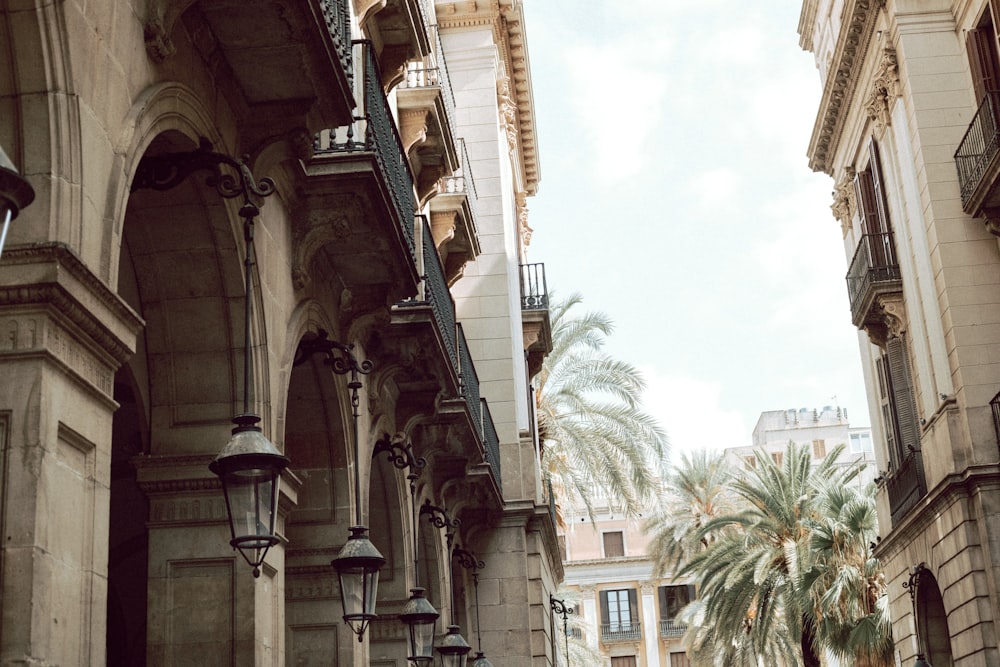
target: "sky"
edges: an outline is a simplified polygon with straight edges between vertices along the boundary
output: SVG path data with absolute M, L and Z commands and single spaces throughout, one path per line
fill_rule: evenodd
M 604 311 L 616 324 L 605 350 L 640 369 L 649 387 L 643 405 L 666 429 L 674 451 L 747 445 L 761 411 L 838 405 L 846 409 L 852 426 L 869 426 L 856 329 L 852 326 L 844 278 L 847 264 L 840 226 L 830 212 L 832 180 L 809 169 L 806 154 L 822 90 L 812 54 L 799 49 L 797 30 L 801 0 L 657 0 L 524 0 L 541 176 L 538 194 L 528 200 L 531 237 L 527 261 L 544 263 L 550 293 L 583 295 L 582 310 Z

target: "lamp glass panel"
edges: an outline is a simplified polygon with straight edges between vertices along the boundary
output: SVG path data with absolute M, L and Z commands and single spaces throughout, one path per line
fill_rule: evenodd
M 433 658 L 433 644 L 436 619 L 431 619 L 425 622 L 413 623 L 409 627 L 411 650 L 410 657 L 428 662 Z

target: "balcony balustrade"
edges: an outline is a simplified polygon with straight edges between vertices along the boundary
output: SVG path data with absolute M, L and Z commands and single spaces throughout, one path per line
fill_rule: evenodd
M 998 448 L 1000 448 L 1000 392 L 991 399 L 989 404 L 991 408 L 994 426 Z
M 414 230 L 414 213 L 415 209 L 414 182 L 406 154 L 381 84 L 381 76 L 372 44 L 366 40 L 355 40 L 354 44 L 354 61 L 361 64 L 361 102 L 351 124 L 318 133 L 314 144 L 315 156 L 370 154 L 374 156 L 378 169 L 387 188 L 402 232 L 413 256 L 415 257 Z
M 352 46 L 350 20 L 351 16 L 347 0 L 320 0 L 321 11 L 338 57 L 344 70 L 350 78 L 352 72 Z
M 885 293 L 896 293 L 901 291 L 901 276 L 891 232 L 863 235 L 852 260 L 846 278 L 852 316 L 855 326 L 862 327 L 870 317 L 876 314 L 873 309 L 877 295 Z
M 607 643 L 626 641 L 637 641 L 642 639 L 641 625 L 637 624 L 609 623 L 601 624 L 601 641 Z
M 992 91 L 985 96 L 958 147 L 954 155 L 959 181 L 962 204 L 966 212 L 972 215 L 979 215 L 984 207 L 997 205 L 996 181 L 1000 168 L 1000 161 L 997 157 L 1000 149 L 1000 92 Z
M 672 620 L 661 619 L 659 629 L 661 638 L 677 638 L 683 636 L 687 629 L 687 625 L 678 623 Z
M 489 407 L 488 402 L 486 398 L 481 398 L 482 411 L 481 409 L 482 419 L 483 441 L 487 463 L 491 466 L 494 475 L 498 485 L 501 483 L 501 470 L 499 437 Z
M 886 481 L 886 488 L 889 501 L 892 524 L 897 525 L 907 514 L 926 494 L 926 487 L 924 476 L 921 453 L 917 450 L 912 450 L 899 466 Z
M 540 370 L 545 357 L 552 350 L 551 325 L 549 314 L 549 300 L 543 263 L 520 265 L 520 282 L 522 317 L 522 330 L 525 348 L 528 355 L 528 368 L 530 377 L 536 375 Z
M 533 310 L 548 309 L 549 306 L 544 266 L 541 262 L 532 264 L 521 264 L 520 270 L 522 310 Z

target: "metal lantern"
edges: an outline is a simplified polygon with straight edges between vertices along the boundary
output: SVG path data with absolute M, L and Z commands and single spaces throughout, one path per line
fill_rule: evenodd
M 2 148 L 0 148 L 0 254 L 1 256 L 10 222 L 17 217 L 20 210 L 32 203 L 36 194 L 29 182 L 21 176 Z
M 257 425 L 259 418 L 254 415 L 240 415 L 233 420 L 236 425 L 230 440 L 209 466 L 210 470 L 220 477 L 227 505 L 232 537 L 230 544 L 240 552 L 253 569 L 254 576 L 259 578 L 260 570 L 268 549 L 280 540 L 275 533 L 275 523 L 277 511 L 279 477 L 289 462 L 265 436 Z
M 417 587 L 411 590 L 411 595 L 400 614 L 400 620 L 408 626 L 409 636 L 409 651 L 408 660 L 417 665 L 428 665 L 433 659 L 433 643 L 435 627 L 439 614 L 425 597 L 425 589 Z
M 367 537 L 367 528 L 363 526 L 351 526 L 350 536 L 337 557 L 331 564 L 336 570 L 339 579 L 344 620 L 358 637 L 358 642 L 363 641 L 363 636 L 369 622 L 376 617 L 375 610 L 379 572 L 379 568 L 385 563 L 385 559 Z
M 471 650 L 471 647 L 462 636 L 458 625 L 452 625 L 448 627 L 448 632 L 442 640 L 442 643 L 438 645 L 437 650 L 441 658 L 440 663 L 441 667 L 465 667 L 467 655 Z
M 481 651 L 476 653 L 469 667 L 493 667 L 489 660 L 485 656 Z
M 930 663 L 926 660 L 923 654 L 918 654 L 917 659 L 913 667 L 931 667 Z

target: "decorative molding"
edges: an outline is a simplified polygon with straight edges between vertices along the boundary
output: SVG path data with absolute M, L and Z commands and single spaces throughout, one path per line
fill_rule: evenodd
M 881 294 L 876 297 L 877 303 L 872 306 L 878 310 L 879 316 L 877 321 L 865 323 L 864 329 L 872 343 L 884 349 L 888 339 L 900 337 L 905 334 L 907 318 L 902 293 L 892 293 L 890 294 Z
M 515 198 L 516 214 L 518 225 L 518 231 L 523 245 L 526 249 L 530 244 L 533 230 L 528 223 L 528 209 L 526 203 L 526 195 L 523 191 L 517 193 Z
M 849 0 L 844 14 L 845 19 L 842 25 L 830 72 L 827 80 L 808 151 L 810 169 L 832 175 L 832 165 L 830 161 L 835 152 L 841 137 L 868 47 L 873 34 L 879 12 L 886 0 Z
M 504 131 L 507 141 L 508 152 L 516 165 L 516 157 L 518 146 L 518 131 L 517 116 L 518 112 L 517 105 L 511 94 L 510 77 L 503 77 L 497 81 L 497 97 L 499 113 L 499 119 L 501 127 Z
M 897 59 L 895 50 L 891 48 L 885 48 L 873 81 L 872 90 L 865 104 L 865 109 L 869 117 L 875 124 L 877 133 L 883 132 L 891 123 L 891 110 L 896 100 L 901 94 Z
M 833 202 L 831 209 L 834 217 L 840 222 L 843 238 L 847 237 L 852 225 L 853 216 L 857 206 L 854 185 L 856 173 L 854 167 L 847 167 L 832 192 Z

